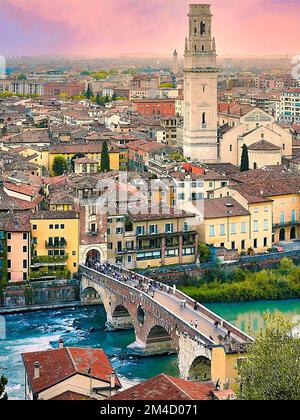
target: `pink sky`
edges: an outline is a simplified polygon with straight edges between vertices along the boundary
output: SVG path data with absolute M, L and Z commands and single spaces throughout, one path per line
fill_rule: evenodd
M 98 56 L 112 56 L 131 53 L 168 53 L 176 48 L 182 53 L 184 41 L 188 28 L 187 16 L 189 0 L 0 0 L 0 54 L 8 55 L 45 54 L 53 53 L 62 54 L 80 54 Z M 217 41 L 218 54 L 242 55 L 293 54 L 300 53 L 300 0 L 212 0 L 213 24 L 213 31 Z

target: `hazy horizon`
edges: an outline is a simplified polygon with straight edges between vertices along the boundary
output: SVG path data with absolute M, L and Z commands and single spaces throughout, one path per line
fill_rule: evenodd
M 42 2 L 38 0 L 1 0 L 0 55 L 10 56 L 25 56 L 48 55 L 115 58 L 142 55 L 156 57 L 169 54 L 175 47 L 182 57 L 184 45 L 184 39 L 188 32 L 188 6 L 191 0 L 55 0 L 49 2 Z M 220 57 L 250 57 L 295 55 L 299 53 L 300 25 L 299 26 L 300 0 L 246 0 L 242 3 L 238 0 L 216 0 L 210 0 L 213 16 L 213 30 L 217 43 L 217 51 Z

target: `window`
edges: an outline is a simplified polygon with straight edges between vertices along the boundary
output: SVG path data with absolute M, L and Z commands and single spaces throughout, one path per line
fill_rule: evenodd
M 236 234 L 237 232 L 236 225 L 237 224 L 233 223 L 231 225 L 231 234 Z
M 156 234 L 158 233 L 158 229 L 157 225 L 150 225 L 149 230 L 149 234 L 151 235 Z
M 128 256 L 128 263 L 131 263 L 132 261 L 132 256 Z
M 7 247 L 7 252 L 10 253 L 12 252 L 12 247 L 10 246 Z
M 258 240 L 256 239 L 254 239 L 254 249 L 257 249 L 258 247 Z
M 27 233 L 23 233 L 23 240 L 27 240 Z
M 268 247 L 268 238 L 264 238 L 264 247 Z
M 283 210 L 280 214 L 280 223 L 283 224 L 285 223 L 285 213 Z
M 10 240 L 11 240 L 11 233 L 7 233 L 7 239 Z
M 23 273 L 23 281 L 27 281 L 27 273 Z
M 188 232 L 190 230 L 189 225 L 189 223 L 188 222 L 184 222 L 183 230 L 184 232 Z
M 62 230 L 65 229 L 65 225 L 63 224 L 62 223 L 60 227 Z
M 206 31 L 206 24 L 203 20 L 200 24 L 200 34 L 201 36 L 205 35 Z
M 241 224 L 241 233 L 244 234 L 246 233 L 246 224 L 247 223 L 243 222 Z
M 33 230 L 37 230 L 37 225 L 34 225 L 32 226 Z
M 236 249 L 236 243 L 233 241 L 231 244 L 231 249 L 234 250 Z
M 264 231 L 270 230 L 269 229 L 269 222 L 266 218 L 264 221 Z
M 51 224 L 50 226 L 49 224 L 49 229 L 52 230 L 53 230 L 54 226 Z
M 206 126 L 206 114 L 204 111 L 202 114 L 202 126 Z
M 245 240 L 242 240 L 241 243 L 241 249 L 244 250 L 245 250 L 246 246 L 245 245 Z
M 254 221 L 254 232 L 258 232 L 259 230 L 259 222 L 258 221 Z
M 292 223 L 295 223 L 296 221 L 296 210 L 292 210 Z
M 116 234 L 123 234 L 123 228 L 118 227 L 117 229 L 116 227 Z
M 214 237 L 215 235 L 215 227 L 216 226 L 212 225 L 210 227 L 210 237 Z
M 165 227 L 165 233 L 173 233 L 174 231 L 174 227 L 173 223 L 169 224 L 166 224 Z
M 145 235 L 145 227 L 143 226 L 137 226 L 136 231 L 137 236 Z
M 23 268 L 26 269 L 27 269 L 27 260 L 23 260 Z
M 233 146 L 231 144 L 229 148 L 230 150 L 231 153 L 233 149 Z
M 59 225 L 57 223 L 55 226 L 56 231 L 57 230 L 59 229 Z
M 225 224 L 221 224 L 220 227 L 220 235 L 223 236 L 225 235 Z
M 23 246 L 23 253 L 27 253 L 27 246 Z

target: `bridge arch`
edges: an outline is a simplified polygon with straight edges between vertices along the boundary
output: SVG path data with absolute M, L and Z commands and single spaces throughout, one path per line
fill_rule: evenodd
M 98 292 L 94 287 L 88 287 L 82 291 L 81 294 L 81 302 L 82 304 L 87 306 L 92 305 L 98 305 L 102 303 L 101 295 Z
M 117 330 L 134 329 L 134 320 L 130 312 L 126 306 L 122 303 L 117 302 L 112 308 L 111 313 L 111 315 L 110 320 L 108 316 L 108 320 L 107 325 L 110 329 Z
M 154 325 L 149 331 L 146 335 L 146 343 L 145 354 L 171 354 L 177 353 L 177 349 L 171 334 L 166 328 L 158 324 Z
M 195 358 L 190 368 L 188 376 L 188 379 L 192 381 L 199 381 L 203 382 L 212 380 L 211 379 L 211 360 L 208 358 L 204 356 L 197 356 L 199 357 Z

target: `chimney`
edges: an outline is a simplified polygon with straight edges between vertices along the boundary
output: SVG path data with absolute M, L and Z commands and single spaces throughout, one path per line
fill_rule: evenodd
M 40 366 L 39 362 L 35 362 L 34 367 L 34 380 L 36 380 L 40 378 Z
M 111 389 L 115 389 L 116 385 L 116 377 L 115 372 L 112 372 L 110 376 L 111 385 Z
M 63 338 L 60 338 L 59 341 L 59 349 L 63 349 L 64 347 L 64 342 Z

